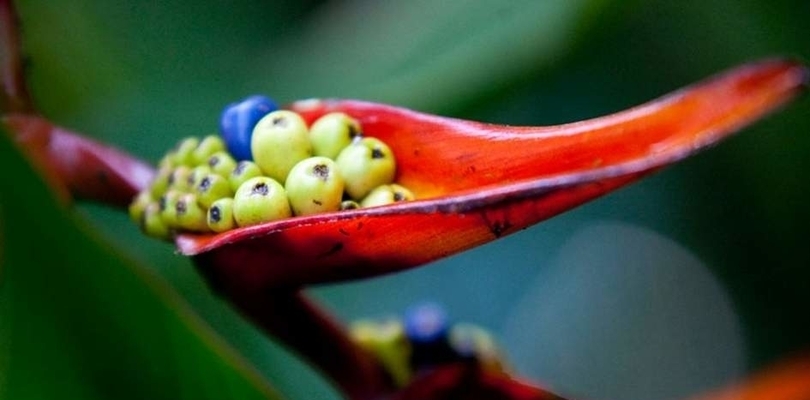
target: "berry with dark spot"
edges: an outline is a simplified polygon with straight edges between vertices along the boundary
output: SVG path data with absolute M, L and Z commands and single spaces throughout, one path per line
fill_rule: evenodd
M 281 184 L 269 177 L 254 177 L 244 182 L 235 193 L 233 205 L 233 215 L 238 226 L 243 227 L 290 217 L 292 214 L 285 190 Z
M 233 214 L 233 207 L 234 199 L 228 197 L 219 199 L 211 204 L 207 214 L 207 224 L 210 229 L 215 232 L 224 232 L 234 228 L 236 225 Z
M 395 177 L 396 167 L 394 156 L 390 148 L 379 139 L 367 137 L 355 141 L 341 151 L 336 160 L 339 170 L 345 181 L 346 191 L 353 200 L 361 200 L 373 189 L 381 185 L 391 183 Z
M 254 162 L 243 160 L 238 163 L 228 176 L 228 180 L 232 191 L 236 192 L 244 182 L 252 178 L 262 176 L 262 173 L 260 169 Z
M 312 157 L 301 161 L 294 166 L 288 175 L 285 186 L 291 207 L 295 215 L 308 215 L 339 210 L 342 198 L 344 186 L 344 181 L 336 169 L 336 164 L 333 160 L 326 157 Z
M 283 184 L 290 171 L 298 162 L 311 156 L 312 149 L 306 124 L 302 117 L 295 112 L 284 110 L 280 110 L 268 114 L 259 121 L 254 129 L 251 144 L 253 159 L 265 175 Z
M 361 201 L 360 205 L 365 208 L 372 207 L 381 206 L 403 201 L 409 201 L 414 199 L 414 196 L 412 192 L 403 186 L 396 184 L 380 185 L 373 190 Z
M 312 143 L 313 151 L 314 155 L 327 157 L 333 159 L 337 157 L 340 152 L 351 143 L 354 138 L 361 135 L 360 124 L 354 119 L 344 113 L 335 112 L 324 115 L 314 122 L 310 128 L 310 139 Z

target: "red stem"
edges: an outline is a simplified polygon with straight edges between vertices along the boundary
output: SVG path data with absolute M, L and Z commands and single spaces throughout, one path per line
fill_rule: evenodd
M 17 14 L 13 2 L 9 0 L 0 0 L 0 74 L 2 78 L 2 92 L 0 96 L 0 109 L 4 112 L 33 112 L 33 106 L 28 91 L 23 71 L 23 59 L 21 51 Z
M 347 398 L 357 400 L 379 399 L 393 392 L 392 383 L 375 358 L 358 347 L 348 336 L 343 328 L 325 312 L 298 290 L 281 290 L 249 292 L 243 291 L 220 292 L 236 306 L 242 314 L 270 335 L 288 346 L 330 378 Z M 204 267 L 201 272 L 205 273 Z

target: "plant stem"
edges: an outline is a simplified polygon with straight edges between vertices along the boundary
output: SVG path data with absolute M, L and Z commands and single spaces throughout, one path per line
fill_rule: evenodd
M 33 112 L 33 105 L 30 98 L 23 71 L 23 59 L 21 51 L 20 40 L 17 16 L 13 1 L 9 0 L 0 0 L 0 76 L 2 80 L 2 93 L 0 93 L 0 112 Z
M 374 358 L 355 344 L 340 325 L 298 289 L 280 289 L 260 291 L 241 291 L 237 289 L 220 293 L 235 305 L 241 313 L 266 332 L 303 357 L 327 376 L 341 391 L 347 398 L 357 400 L 379 399 L 393 392 L 392 382 Z M 201 272 L 205 275 L 205 266 L 200 266 Z

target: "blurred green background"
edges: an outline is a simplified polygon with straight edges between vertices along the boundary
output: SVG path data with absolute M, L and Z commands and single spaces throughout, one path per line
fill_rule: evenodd
M 265 93 L 282 102 L 311 97 L 345 97 L 381 101 L 445 115 L 506 124 L 545 125 L 599 116 L 635 105 L 735 65 L 766 57 L 787 56 L 810 61 L 807 24 L 810 2 L 799 0 L 636 1 L 610 2 L 595 0 L 344 2 L 307 1 L 227 2 L 176 0 L 141 2 L 78 0 L 65 4 L 48 1 L 19 1 L 33 94 L 42 113 L 60 124 L 114 144 L 153 162 L 181 137 L 214 133 L 222 106 L 252 93 Z M 810 197 L 810 100 L 804 97 L 721 145 L 629 187 L 515 235 L 416 270 L 377 279 L 310 289 L 335 315 L 346 320 L 400 313 L 413 302 L 427 299 L 442 302 L 454 319 L 482 324 L 497 334 L 517 373 L 574 397 L 600 399 L 675 399 L 729 383 L 776 360 L 810 348 L 810 248 L 807 237 Z M 260 398 L 274 395 L 267 382 L 289 399 L 340 398 L 325 380 L 240 318 L 228 305 L 211 293 L 187 259 L 175 254 L 169 245 L 143 237 L 122 213 L 87 203 L 66 214 L 47 199 L 6 142 L 1 157 L 14 170 L 2 183 L 0 206 L 0 397 L 18 399 L 57 394 L 62 398 Z M 53 251 L 37 252 L 43 242 Z

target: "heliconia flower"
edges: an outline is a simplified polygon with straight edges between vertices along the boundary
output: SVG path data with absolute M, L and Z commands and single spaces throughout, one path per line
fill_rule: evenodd
M 742 66 L 632 109 L 595 119 L 549 127 L 514 127 L 439 117 L 388 105 L 352 100 L 309 100 L 292 103 L 287 109 L 299 113 L 308 125 L 327 113 L 342 112 L 360 122 L 364 134 L 389 144 L 397 160 L 396 181 L 411 189 L 417 199 L 366 209 L 361 208 L 282 219 L 218 233 L 180 234 L 174 238 L 179 252 L 192 257 L 210 283 L 264 329 L 298 351 L 332 378 L 351 399 L 384 391 L 379 369 L 365 353 L 358 353 L 341 332 L 296 290 L 307 284 L 349 280 L 380 275 L 413 268 L 508 235 L 598 197 L 711 146 L 782 105 L 808 87 L 808 68 L 792 61 L 772 60 Z M 9 112 L 1 117 L 14 138 L 59 195 L 103 202 L 127 208 L 133 198 L 150 184 L 156 171 L 126 154 L 59 127 L 34 114 Z M 450 365 L 421 376 L 390 398 L 427 399 L 456 391 L 470 398 L 550 399 L 558 397 L 537 386 L 504 375 L 462 365 Z M 738 389 L 756 399 L 806 398 L 806 362 L 784 374 Z M 154 215 L 158 204 L 137 205 L 131 212 Z M 361 373 L 334 363 L 335 359 L 362 369 Z M 320 352 L 326 342 L 333 352 Z
M 599 118 L 549 127 L 524 127 L 496 125 L 431 115 L 389 105 L 353 100 L 306 100 L 293 103 L 287 108 L 302 115 L 309 124 L 328 113 L 343 112 L 361 123 L 365 135 L 381 139 L 391 147 L 397 160 L 397 181 L 412 190 L 417 200 L 368 209 L 359 209 L 285 219 L 215 234 L 180 234 L 175 240 L 180 253 L 194 257 L 203 272 L 219 286 L 250 289 L 276 285 L 291 286 L 365 278 L 416 267 L 514 233 L 614 190 L 713 145 L 793 98 L 807 85 L 808 71 L 801 64 L 784 60 L 767 60 L 733 69 L 640 106 Z

